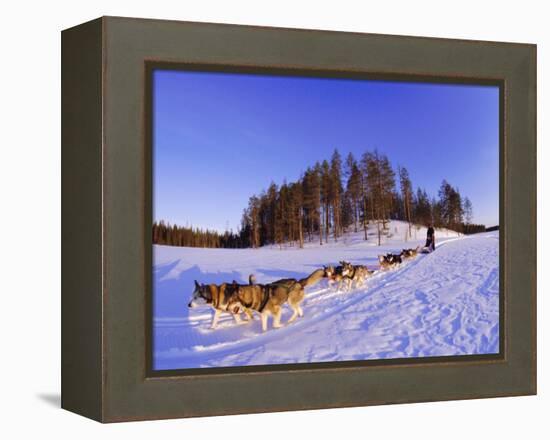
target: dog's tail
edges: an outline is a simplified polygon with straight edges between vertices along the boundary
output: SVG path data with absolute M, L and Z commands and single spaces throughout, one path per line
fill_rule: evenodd
M 315 284 L 321 280 L 325 275 L 325 270 L 323 269 L 317 269 L 308 276 L 308 277 L 298 280 L 298 282 L 301 286 L 305 288 L 306 287 Z

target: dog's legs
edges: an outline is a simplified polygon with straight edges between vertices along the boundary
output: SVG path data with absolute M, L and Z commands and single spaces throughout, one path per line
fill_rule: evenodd
M 235 321 L 237 325 L 240 325 L 245 323 L 246 322 L 241 319 L 240 313 L 234 313 L 233 316 Z
M 299 315 L 299 310 L 298 312 L 299 306 L 292 304 L 290 304 L 291 307 L 293 311 L 293 314 L 287 322 L 290 323 L 294 321 Z
M 293 302 L 289 302 L 289 304 L 293 311 L 293 315 L 291 317 L 288 321 L 288 323 L 290 323 L 294 321 L 297 317 L 302 317 L 303 315 L 303 311 L 300 306 L 302 300 L 298 300 Z
M 280 307 L 278 307 L 274 314 L 273 322 L 273 326 L 274 328 L 278 328 L 282 327 L 281 320 L 282 308 Z
M 351 279 L 346 279 L 345 286 L 345 290 L 348 292 L 352 290 L 353 280 Z
M 264 332 L 267 331 L 268 317 L 268 313 L 270 312 L 265 311 L 261 313 L 261 319 L 262 329 Z
M 211 326 L 211 329 L 215 329 L 217 326 L 219 318 L 222 312 L 221 310 L 215 309 L 214 315 Z

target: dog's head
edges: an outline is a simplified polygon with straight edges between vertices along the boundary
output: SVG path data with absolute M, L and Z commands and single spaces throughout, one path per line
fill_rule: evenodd
M 330 266 L 323 266 L 324 272 L 324 276 L 328 278 L 332 278 L 335 274 L 335 270 L 333 266 L 329 265 Z
M 346 276 L 352 273 L 353 271 L 353 267 L 351 263 L 344 261 L 341 262 L 342 268 L 342 276 Z
M 384 265 L 392 265 L 396 264 L 401 257 L 397 255 L 391 254 L 393 253 L 387 253 L 389 254 L 379 256 L 379 262 Z
M 199 284 L 196 280 L 194 282 L 195 284 L 191 300 L 187 306 L 191 308 L 211 303 L 212 299 L 209 291 L 207 286 L 203 284 Z

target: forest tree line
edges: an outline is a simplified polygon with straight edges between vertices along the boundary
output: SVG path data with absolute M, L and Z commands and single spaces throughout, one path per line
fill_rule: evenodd
M 408 234 L 411 238 L 413 225 L 432 225 L 466 233 L 483 232 L 486 226 L 472 224 L 473 208 L 470 199 L 462 196 L 458 188 L 443 179 L 436 199 L 428 195 L 425 189 L 414 187 L 407 169 L 400 166 L 394 169 L 387 156 L 375 150 L 366 152 L 358 159 L 350 152 L 344 161 L 336 149 L 330 158 L 307 168 L 300 178 L 294 182 L 285 181 L 279 186 L 274 183 L 260 193 L 251 196 L 243 214 L 239 230 L 222 233 L 190 227 L 171 226 L 162 222 L 153 224 L 153 243 L 180 246 L 226 248 L 242 248 L 289 244 L 303 248 L 304 242 L 318 240 L 321 245 L 331 240 L 336 241 L 347 231 L 362 231 L 365 241 L 369 239 L 367 232 L 369 225 L 376 228 L 376 239 L 379 245 L 390 220 L 402 220 L 409 223 Z
M 153 244 L 177 246 L 212 248 L 241 248 L 248 247 L 245 242 L 241 239 L 241 234 L 236 234 L 230 231 L 222 233 L 212 230 L 174 225 L 162 221 L 153 223 Z

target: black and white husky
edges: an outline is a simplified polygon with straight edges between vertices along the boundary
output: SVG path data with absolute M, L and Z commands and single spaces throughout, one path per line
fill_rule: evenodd
M 401 255 L 389 253 L 385 255 L 379 255 L 378 257 L 381 268 L 385 270 L 393 268 L 402 263 L 402 259 Z

